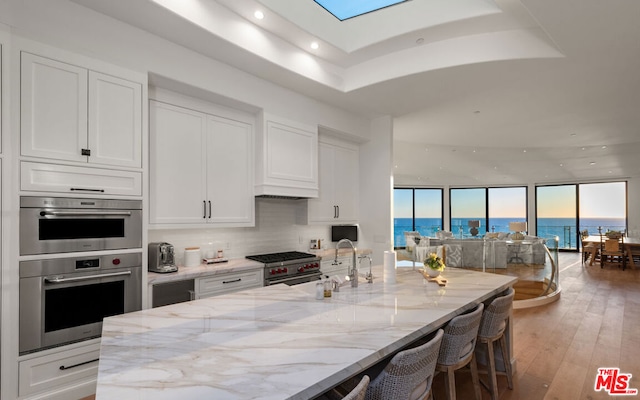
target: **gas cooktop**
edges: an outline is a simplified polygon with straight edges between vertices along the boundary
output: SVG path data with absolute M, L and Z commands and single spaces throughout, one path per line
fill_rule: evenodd
M 296 260 L 302 260 L 308 258 L 316 258 L 318 257 L 312 254 L 294 251 L 286 252 L 264 254 L 248 256 L 245 258 L 267 264 L 281 262 Z

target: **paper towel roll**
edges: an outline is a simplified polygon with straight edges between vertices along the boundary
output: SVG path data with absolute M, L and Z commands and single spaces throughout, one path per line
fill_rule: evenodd
M 396 255 L 395 251 L 384 251 L 383 274 L 383 281 L 386 283 L 396 283 Z

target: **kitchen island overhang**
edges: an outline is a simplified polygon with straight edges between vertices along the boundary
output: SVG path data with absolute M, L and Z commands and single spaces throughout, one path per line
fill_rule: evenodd
M 374 284 L 363 283 L 357 288 L 345 287 L 326 300 L 315 300 L 315 283 L 287 286 L 283 284 L 255 289 L 108 318 L 104 320 L 96 396 L 98 400 L 119 398 L 154 399 L 212 398 L 219 399 L 309 399 L 321 394 L 444 325 L 452 318 L 499 294 L 516 282 L 515 277 L 450 268 L 445 273 L 449 283 L 444 288 L 433 282 L 427 282 L 420 273 L 409 268 L 398 268 L 396 284 L 384 284 L 380 278 L 382 267 L 374 267 Z

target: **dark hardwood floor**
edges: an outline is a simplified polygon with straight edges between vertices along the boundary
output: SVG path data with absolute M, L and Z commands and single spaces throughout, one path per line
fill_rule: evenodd
M 620 368 L 621 373 L 632 374 L 629 387 L 640 389 L 640 269 L 623 271 L 619 268 L 582 265 L 580 253 L 560 253 L 559 260 L 561 297 L 557 302 L 535 308 L 514 310 L 513 326 L 516 366 L 513 391 L 506 388 L 506 378 L 499 376 L 500 400 L 538 400 L 607 399 L 614 398 L 604 391 L 595 392 L 594 387 L 598 367 Z M 459 373 L 456 377 L 458 385 L 458 399 L 474 399 L 469 373 Z M 435 400 L 445 399 L 443 377 L 439 375 L 434 382 Z M 483 399 L 490 399 L 489 394 L 483 389 Z

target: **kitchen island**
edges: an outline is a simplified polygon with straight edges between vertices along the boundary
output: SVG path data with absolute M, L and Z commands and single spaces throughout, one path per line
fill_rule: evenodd
M 373 284 L 361 283 L 356 289 L 346 285 L 328 299 L 315 300 L 315 283 L 288 286 L 281 284 L 112 317 L 104 319 L 96 396 L 98 400 L 115 399 L 310 399 L 326 391 L 444 325 L 452 318 L 493 297 L 515 283 L 514 277 L 448 268 L 443 275 L 449 280 L 446 288 L 425 280 L 419 272 L 409 268 L 398 268 L 397 283 L 388 285 L 381 280 L 382 267 L 378 266 L 373 269 L 375 279 Z

